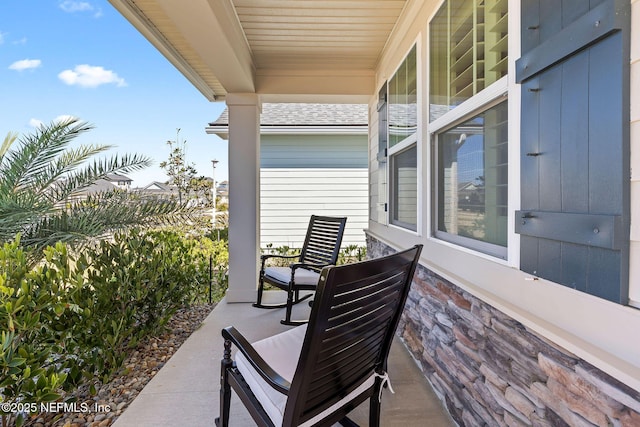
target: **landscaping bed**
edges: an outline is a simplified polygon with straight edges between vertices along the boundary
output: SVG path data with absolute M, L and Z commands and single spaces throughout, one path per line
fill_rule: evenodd
M 87 386 L 81 387 L 73 393 L 65 396 L 65 400 L 76 399 L 75 408 L 79 412 L 52 412 L 32 415 L 24 425 L 38 427 L 84 427 L 109 426 L 121 415 L 145 386 L 165 364 L 191 334 L 197 329 L 214 308 L 216 304 L 203 304 L 178 310 L 167 324 L 167 332 L 155 337 L 148 337 L 135 348 L 125 360 L 121 369 L 111 381 L 96 388 L 97 394 L 92 396 Z M 84 408 L 90 408 L 85 413 Z

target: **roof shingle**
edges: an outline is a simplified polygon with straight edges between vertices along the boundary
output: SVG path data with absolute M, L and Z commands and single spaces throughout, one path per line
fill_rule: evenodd
M 366 126 L 368 122 L 367 104 L 320 104 L 298 103 L 262 103 L 261 126 L 298 126 L 302 125 L 309 126 L 340 126 L 345 125 L 354 126 Z M 210 126 L 228 126 L 228 109 L 226 108 L 217 120 L 211 123 Z

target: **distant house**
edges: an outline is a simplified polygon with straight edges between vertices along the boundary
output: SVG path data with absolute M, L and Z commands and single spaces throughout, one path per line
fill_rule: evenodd
M 218 199 L 218 203 L 224 204 L 228 204 L 229 202 L 229 191 L 228 186 L 229 184 L 227 180 L 217 183 L 216 188 L 216 194 Z
M 129 191 L 131 190 L 132 179 L 126 176 L 118 174 L 108 174 L 105 178 L 96 180 L 94 183 L 74 195 L 73 199 L 77 201 L 86 200 L 88 196 L 95 194 L 116 190 Z
M 200 177 L 202 186 L 196 190 L 192 190 L 187 194 L 182 193 L 183 201 L 190 207 L 203 207 L 210 206 L 211 200 L 211 196 L 212 178 L 208 177 Z M 179 196 L 179 188 L 173 184 L 154 181 L 144 187 L 136 188 L 135 191 L 142 195 L 166 199 L 171 199 L 178 200 Z M 228 202 L 228 194 L 225 189 L 223 201 Z M 220 185 L 217 185 L 217 196 L 221 198 Z
M 282 246 L 301 247 L 311 214 L 349 217 L 342 246 L 355 244 L 365 246 L 363 229 L 367 227 L 368 220 L 367 133 L 368 129 L 367 106 L 358 104 L 302 104 L 298 103 L 276 104 L 264 103 L 262 107 L 261 119 L 260 172 L 260 222 L 261 248 L 271 244 L 275 247 Z M 226 108 L 219 118 L 207 127 L 207 133 L 218 135 L 224 139 L 228 139 L 228 112 Z
M 126 190 L 124 191 L 129 191 L 131 188 L 132 179 L 126 176 L 118 174 L 108 174 L 104 180 L 114 185 L 119 189 Z
M 159 197 L 164 197 L 168 198 L 173 197 L 177 197 L 178 193 L 177 187 L 164 183 L 158 181 L 154 181 L 144 187 L 138 188 L 135 190 L 146 195 L 151 195 Z

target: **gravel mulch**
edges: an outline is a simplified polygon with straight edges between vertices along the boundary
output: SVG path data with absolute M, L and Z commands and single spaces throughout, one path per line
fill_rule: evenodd
M 183 309 L 178 311 L 167 324 L 168 331 L 159 337 L 150 337 L 140 344 L 125 361 L 121 370 L 109 383 L 98 385 L 97 394 L 93 396 L 89 393 L 88 387 L 82 387 L 73 394 L 77 398 L 77 402 L 70 412 L 62 408 L 58 411 L 35 415 L 28 419 L 24 425 L 38 427 L 98 427 L 110 426 L 126 409 L 144 387 L 164 365 L 190 335 L 197 329 L 214 308 L 216 304 L 206 304 Z M 72 396 L 66 395 L 65 399 Z

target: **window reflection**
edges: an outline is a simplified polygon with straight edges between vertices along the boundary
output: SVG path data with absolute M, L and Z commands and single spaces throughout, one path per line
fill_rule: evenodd
M 503 102 L 475 117 L 437 135 L 438 183 L 438 215 L 437 230 L 453 236 L 458 236 L 506 247 L 507 243 L 508 153 L 507 130 L 507 103 Z

